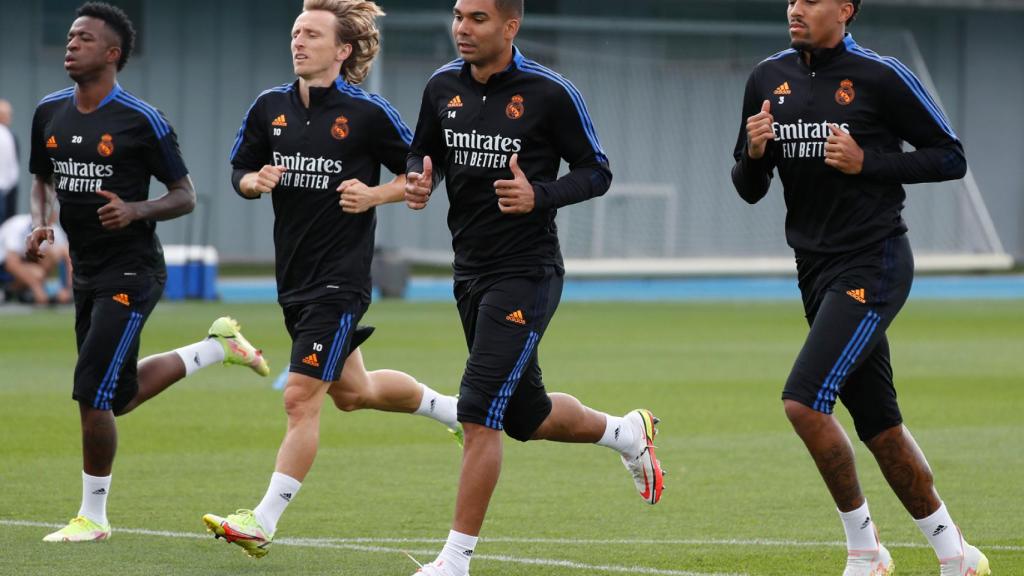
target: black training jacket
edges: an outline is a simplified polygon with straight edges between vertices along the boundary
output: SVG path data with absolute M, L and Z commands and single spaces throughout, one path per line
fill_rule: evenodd
M 186 176 L 188 171 L 182 159 L 174 131 L 160 111 L 115 84 L 113 89 L 93 112 L 84 115 L 77 108 L 73 86 L 44 97 L 37 106 L 33 117 L 30 168 L 32 173 L 43 178 L 51 177 L 60 205 L 60 223 L 68 236 L 76 286 L 96 282 L 119 281 L 126 277 L 164 272 L 162 247 L 155 233 L 156 221 L 138 220 L 119 230 L 107 230 L 102 227 L 97 211 L 109 201 L 95 192 L 102 190 L 117 194 L 124 202 L 139 202 L 148 200 L 151 176 L 168 185 Z
M 564 77 L 528 59 L 516 48 L 511 65 L 482 85 L 472 78 L 469 64 L 457 59 L 436 71 L 424 90 L 421 109 L 408 163 L 409 172 L 421 172 L 424 155 L 432 158 L 436 181 L 446 177 L 450 207 L 448 217 L 455 255 L 454 270 L 456 279 L 468 279 L 486 275 L 531 271 L 544 266 L 563 267 L 555 222 L 556 209 L 605 194 L 613 177 L 581 93 Z M 535 190 L 536 206 L 532 213 L 524 215 L 505 215 L 500 212 L 493 182 L 513 178 L 509 165 L 512 154 L 518 154 L 518 163 Z M 559 166 L 562 159 L 567 160 L 571 172 L 558 179 Z
M 298 81 L 266 90 L 257 98 L 245 116 L 230 157 L 236 191 L 242 174 L 259 170 L 265 165 L 285 166 L 287 170 L 271 194 L 275 216 L 274 235 L 278 300 L 283 305 L 326 299 L 337 300 L 361 299 L 369 301 L 371 289 L 370 268 L 373 255 L 376 220 L 375 209 L 359 214 L 344 214 L 339 204 L 338 186 L 345 180 L 356 179 L 371 187 L 379 184 L 382 164 L 395 174 L 403 174 L 412 134 L 397 112 L 385 99 L 348 83 L 340 76 L 331 87 L 310 87 L 310 106 L 304 106 L 298 92 Z
M 849 252 L 908 231 L 901 214 L 906 196 L 902 185 L 962 178 L 967 170 L 963 147 L 944 114 L 913 73 L 895 58 L 883 57 L 861 47 L 847 34 L 838 47 L 814 53 L 808 66 L 800 52 L 790 49 L 774 55 L 757 65 L 750 76 L 745 91 L 740 132 L 734 152 L 733 182 L 742 199 L 754 204 L 766 194 L 775 168 L 782 180 L 787 208 L 786 227 L 787 241 L 797 253 L 830 254 Z M 862 174 L 850 176 L 824 164 L 826 142 L 832 122 L 851 135 L 865 152 Z M 771 101 L 775 138 L 769 141 L 764 158 L 752 161 L 747 154 L 746 120 L 759 112 L 765 99 Z M 902 141 L 910 144 L 916 151 L 902 152 Z

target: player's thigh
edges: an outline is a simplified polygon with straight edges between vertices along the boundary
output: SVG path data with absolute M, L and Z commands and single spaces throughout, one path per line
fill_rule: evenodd
M 76 325 L 89 326 L 81 332 L 81 342 L 75 372 L 73 398 L 96 409 L 118 411 L 133 399 L 138 390 L 137 365 L 141 331 L 163 292 L 163 280 L 155 277 L 141 277 L 122 284 L 100 287 L 93 290 L 90 304 L 81 308 L 89 310 L 89 321 L 76 321 Z
M 338 380 L 330 384 L 328 391 L 338 407 L 343 409 L 351 400 L 353 396 L 357 396 L 371 386 L 370 376 L 365 366 L 361 351 L 357 346 L 347 357 L 342 371 Z
M 850 374 L 846 383 L 840 391 L 840 399 L 852 416 L 858 436 L 862 441 L 867 442 L 885 430 L 902 424 L 903 420 L 897 399 L 892 370 L 888 338 L 883 335 L 863 364 Z
M 285 322 L 292 340 L 290 372 L 329 382 L 338 381 L 356 336 L 357 324 L 366 309 L 365 302 L 355 301 L 314 302 L 291 305 L 284 307 Z
M 318 378 L 295 372 L 289 372 L 285 385 L 283 396 L 285 410 L 291 420 L 302 420 L 308 417 L 318 415 L 324 398 L 331 384 Z

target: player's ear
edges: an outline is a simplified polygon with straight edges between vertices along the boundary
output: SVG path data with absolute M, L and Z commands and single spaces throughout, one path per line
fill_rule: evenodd
M 106 61 L 109 64 L 114 64 L 118 63 L 120 59 L 122 54 L 122 50 L 120 46 L 114 45 L 107 48 Z
M 848 25 L 854 13 L 854 3 L 847 1 L 842 1 L 840 7 L 840 19 L 842 23 Z
M 352 55 L 353 51 L 353 47 L 351 43 L 344 43 L 337 47 L 336 57 L 337 61 L 342 62 L 346 61 Z
M 504 27 L 506 39 L 513 40 L 517 36 L 521 23 L 520 18 L 510 18 L 505 21 Z

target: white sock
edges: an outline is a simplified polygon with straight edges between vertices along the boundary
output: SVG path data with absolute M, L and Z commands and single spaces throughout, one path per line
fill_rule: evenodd
M 866 499 L 862 506 L 850 512 L 838 511 L 846 534 L 848 551 L 875 551 L 879 545 L 876 535 L 875 526 L 871 518 Z
M 456 576 L 467 575 L 471 558 L 478 540 L 478 536 L 470 536 L 451 529 L 446 543 L 436 561 L 443 561 L 447 572 Z
M 962 556 L 964 552 L 959 531 L 948 512 L 944 502 L 938 510 L 926 518 L 915 521 L 934 550 L 940 562 L 946 560 Z
M 211 365 L 224 362 L 225 356 L 225 352 L 220 342 L 213 338 L 209 338 L 202 341 L 174 350 L 182 360 L 185 366 L 186 372 L 186 377 L 191 376 L 194 372 Z
M 81 505 L 78 515 L 83 516 L 96 523 L 104 526 L 108 524 L 106 513 L 106 503 L 111 483 L 111 476 L 101 477 L 92 476 L 82 471 L 83 493 Z
M 258 506 L 253 511 L 257 520 L 267 533 L 271 535 L 275 533 L 277 524 L 281 516 L 301 487 L 301 482 L 284 474 L 273 472 L 270 484 L 264 497 Z
M 636 457 L 637 440 L 634 428 L 625 418 L 612 416 L 606 414 L 606 429 L 602 437 L 597 443 L 598 445 L 610 448 L 619 452 L 627 456 Z
M 423 393 L 420 405 L 414 414 L 428 417 L 444 424 L 450 428 L 454 429 L 458 427 L 457 412 L 457 399 L 453 396 L 446 396 L 439 393 L 424 384 L 419 384 L 422 388 Z

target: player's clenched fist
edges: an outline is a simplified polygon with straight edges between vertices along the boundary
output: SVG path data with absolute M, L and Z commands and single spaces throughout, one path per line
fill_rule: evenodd
M 535 207 L 535 191 L 518 163 L 518 154 L 512 154 L 510 161 L 510 168 L 513 176 L 512 180 L 499 180 L 494 183 L 495 190 L 498 197 L 499 210 L 504 214 L 529 214 Z
M 37 262 L 43 257 L 43 244 L 47 243 L 52 246 L 54 242 L 54 233 L 52 227 L 35 227 L 26 239 L 26 258 L 32 262 Z
M 287 167 L 281 166 L 266 165 L 258 172 L 247 175 L 248 182 L 243 182 L 243 189 L 253 196 L 270 193 L 273 191 L 280 182 L 282 175 L 287 171 Z
M 863 168 L 864 152 L 850 134 L 845 132 L 835 123 L 829 125 L 831 133 L 827 141 L 825 149 L 825 163 L 845 174 L 850 175 L 859 175 Z
M 770 112 L 770 100 L 765 100 L 762 105 L 761 111 L 757 114 L 748 118 L 746 123 L 748 143 L 747 148 L 748 154 L 751 159 L 759 159 L 763 157 L 765 153 L 767 142 L 775 138 L 773 126 L 774 119 Z
M 373 208 L 379 204 L 378 200 L 373 188 L 368 186 L 358 179 L 350 179 L 343 182 L 337 189 L 340 195 L 339 204 L 344 212 L 352 214 L 357 214 L 365 212 Z
M 102 227 L 107 230 L 117 230 L 125 228 L 134 221 L 138 219 L 138 213 L 133 203 L 125 203 L 118 195 L 108 191 L 98 189 L 97 194 L 109 202 L 97 210 Z
M 407 178 L 405 186 L 405 200 L 408 207 L 414 210 L 421 210 L 426 207 L 429 200 L 433 185 L 432 162 L 429 156 L 423 157 L 423 172 L 419 173 L 411 172 L 407 174 Z

